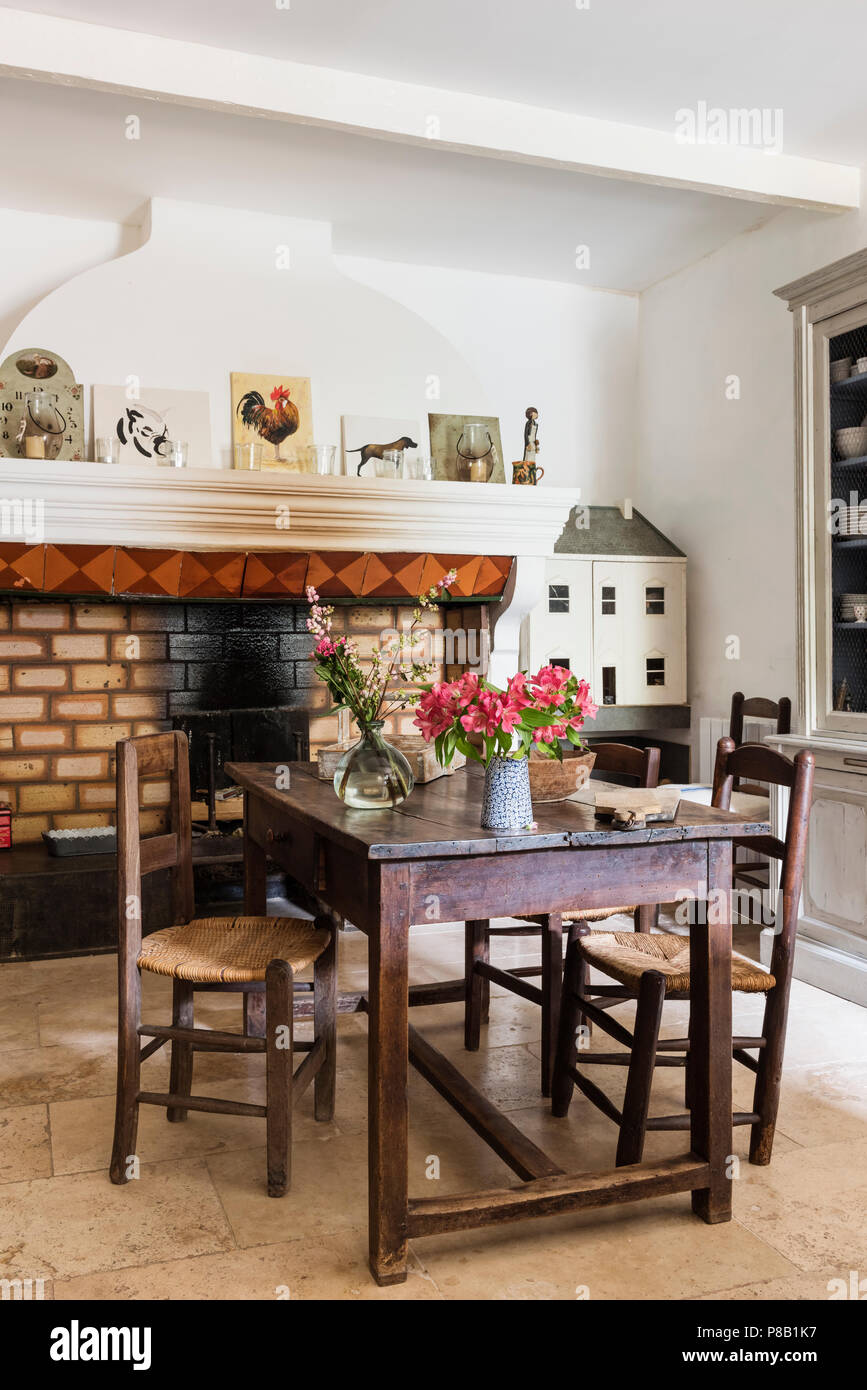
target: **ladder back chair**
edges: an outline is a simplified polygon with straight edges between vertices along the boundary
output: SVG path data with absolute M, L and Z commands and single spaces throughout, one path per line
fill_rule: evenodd
M 526 917 L 521 926 L 492 928 L 488 919 L 465 923 L 465 1048 L 470 1051 L 479 1050 L 482 1024 L 489 1021 L 491 981 L 542 1007 L 541 1091 L 544 1096 L 551 1095 L 551 1079 L 557 1039 L 563 956 L 562 933 L 565 925 L 570 936 L 575 935 L 583 923 L 602 920 L 621 913 L 634 913 L 636 930 L 649 930 L 656 917 L 655 909 L 637 908 L 631 905 L 613 905 L 609 908 L 582 911 L 578 906 L 573 912 Z M 596 759 L 593 770 L 627 778 L 641 788 L 654 788 L 658 785 L 660 749 L 654 746 L 643 749 L 624 744 L 599 743 L 592 746 Z M 541 965 L 501 970 L 490 963 L 490 940 L 492 936 L 541 937 Z M 528 977 L 541 976 L 541 987 L 528 983 Z
M 575 1086 L 619 1126 L 617 1166 L 641 1162 L 647 1130 L 690 1129 L 690 1114 L 649 1117 L 651 1082 L 656 1065 L 686 1067 L 686 1106 L 690 1106 L 689 1039 L 658 1039 L 665 999 L 690 1000 L 690 940 L 675 933 L 636 934 L 595 932 L 584 926 L 568 944 L 552 1095 L 552 1114 L 566 1116 Z M 746 776 L 790 789 L 785 841 L 769 835 L 756 841 L 764 853 L 782 861 L 771 964 L 768 970 L 738 954 L 732 955 L 732 991 L 766 994 L 761 1036 L 734 1036 L 733 1059 L 756 1074 L 752 1112 L 733 1114 L 733 1125 L 751 1125 L 750 1162 L 761 1165 L 770 1163 L 777 1114 L 800 895 L 804 869 L 815 757 L 809 750 L 800 751 L 793 761 L 761 744 L 736 747 L 730 737 L 719 740 L 715 770 L 713 805 L 728 811 L 734 779 Z M 629 1064 L 622 1112 L 581 1070 L 588 1065 L 621 1065 Z M 594 1052 L 576 1046 L 576 1032 L 582 1021 L 591 1021 L 630 1050 L 627 1054 Z M 633 1033 L 606 1015 L 599 1003 L 625 989 L 637 1002 Z M 591 965 L 617 982 L 614 986 L 589 984 Z
M 164 1106 L 169 1122 L 185 1121 L 189 1109 L 266 1119 L 268 1195 L 282 1197 L 291 1185 L 292 1108 L 312 1080 L 316 1120 L 333 1118 L 336 1056 L 336 932 L 329 918 L 252 917 L 194 918 L 191 812 L 188 743 L 183 731 L 127 739 L 117 744 L 118 892 L 118 1065 L 116 1115 L 110 1178 L 121 1185 L 132 1176 L 140 1104 Z M 266 1105 L 191 1095 L 195 1051 L 264 1053 L 266 1069 Z M 195 991 L 237 991 L 247 998 L 264 987 L 265 1016 L 262 1037 L 193 1027 Z M 170 776 L 170 830 L 157 836 L 140 839 L 139 778 L 153 773 Z M 141 877 L 158 869 L 171 869 L 174 925 L 143 937 Z M 141 1018 L 141 970 L 172 978 L 173 1004 L 171 1025 L 143 1024 Z M 314 967 L 314 1041 L 293 1040 L 294 975 L 312 963 Z M 169 1042 L 171 1046 L 169 1092 L 142 1091 L 140 1064 Z M 307 1052 L 293 1075 L 293 1051 Z
M 730 713 L 729 736 L 737 747 L 744 744 L 744 721 L 749 718 L 776 721 L 776 734 L 788 734 L 791 730 L 791 700 L 787 697 L 782 697 L 777 701 L 759 697 L 746 698 L 741 691 L 733 693 Z M 769 885 L 770 874 L 767 860 L 759 858 L 753 847 L 747 847 L 747 859 L 738 859 L 738 850 L 745 847 L 736 843 L 733 847 L 733 887 L 743 882 L 749 890 L 756 889 L 763 892 Z M 767 797 L 767 789 L 763 786 L 743 783 L 736 779 L 733 791 Z M 750 903 L 748 913 L 750 920 L 761 920 L 755 918 Z

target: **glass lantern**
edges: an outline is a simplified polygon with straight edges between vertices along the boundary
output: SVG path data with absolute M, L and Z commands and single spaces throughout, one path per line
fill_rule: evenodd
M 23 425 L 19 438 L 24 458 L 33 459 L 55 459 L 61 450 L 67 422 L 58 407 L 58 396 L 54 393 L 40 390 L 29 393 L 25 396 L 25 411 Z

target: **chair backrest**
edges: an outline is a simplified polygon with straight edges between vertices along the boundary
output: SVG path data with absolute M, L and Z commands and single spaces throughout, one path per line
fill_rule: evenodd
M 761 744 L 744 744 L 737 749 L 732 738 L 721 738 L 718 743 L 713 788 L 713 806 L 728 811 L 735 783 L 743 778 L 789 788 L 789 802 L 785 838 L 781 840 L 774 836 L 750 837 L 737 843 L 781 861 L 780 881 L 775 926 L 775 939 L 771 969 L 778 983 L 787 983 L 791 973 L 800 898 L 805 862 L 815 760 L 814 753 L 801 749 L 793 760 Z
M 743 743 L 744 718 L 758 718 L 776 721 L 776 733 L 787 734 L 791 731 L 791 699 L 782 696 L 778 702 L 761 697 L 746 698 L 743 693 L 738 691 L 732 695 L 729 735 L 737 747 Z
M 119 935 L 121 954 L 137 954 L 142 932 L 141 877 L 158 869 L 171 868 L 173 887 L 173 921 L 180 924 L 191 920 L 194 914 L 191 810 L 188 741 L 182 730 L 122 740 L 116 746 Z M 140 834 L 140 778 L 152 774 L 168 774 L 170 782 L 169 828 L 167 832 L 141 840 Z
M 604 772 L 632 778 L 640 788 L 655 788 L 658 784 L 660 756 L 660 747 L 652 746 L 643 749 L 624 744 L 614 743 L 593 743 L 591 749 L 596 755 L 593 773 Z
M 776 721 L 776 734 L 788 734 L 791 729 L 791 700 L 787 697 L 782 697 L 777 702 L 761 697 L 746 698 L 743 693 L 738 691 L 733 694 L 731 706 L 729 736 L 738 748 L 744 741 L 744 723 L 747 718 L 771 720 Z M 734 785 L 735 790 L 746 790 L 740 779 L 736 778 Z M 750 789 L 762 795 L 766 789 L 759 784 Z

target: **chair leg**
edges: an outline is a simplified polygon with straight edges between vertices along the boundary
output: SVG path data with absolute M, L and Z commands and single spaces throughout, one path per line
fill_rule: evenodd
M 567 1115 L 575 1085 L 570 1072 L 577 1062 L 575 1036 L 581 1017 L 580 1008 L 584 987 L 584 971 L 585 963 L 579 949 L 579 941 L 581 932 L 580 928 L 575 932 L 570 928 L 563 979 L 557 1045 L 554 1063 L 552 1082 L 552 1115 L 562 1118 Z M 583 924 L 585 934 L 590 930 Z
M 546 914 L 543 919 L 541 939 L 542 955 L 542 967 L 541 1088 L 543 1096 L 550 1096 L 553 1068 L 558 1036 L 563 963 L 562 940 L 562 918 L 560 914 Z
M 293 971 L 286 961 L 275 959 L 270 962 L 266 971 L 266 984 L 267 1152 L 267 1190 L 270 1197 L 283 1197 L 291 1185 L 292 1130 L 293 1034 Z
M 337 925 L 335 921 L 330 924 L 331 937 L 328 947 L 314 962 L 314 1039 L 324 1038 L 326 1043 L 326 1057 L 314 1080 L 314 1116 L 317 1121 L 330 1121 L 334 1118 L 336 1079 L 337 1030 Z
M 692 1104 L 693 1080 L 691 1068 L 692 1060 L 694 1055 L 692 1046 L 693 1038 L 692 1012 L 690 1003 L 690 1018 L 688 1028 L 688 1038 L 690 1045 L 685 1055 L 684 1080 L 684 1100 L 686 1109 L 691 1110 Z
M 634 910 L 634 930 L 638 932 L 648 932 L 658 927 L 659 913 L 659 904 L 639 906 Z
M 491 981 L 483 976 L 482 984 L 481 1023 L 488 1026 L 490 1015 Z M 490 921 L 485 919 L 483 923 L 484 933 L 484 954 L 483 959 L 488 963 L 490 959 Z
M 583 920 L 574 920 L 569 924 L 567 938 L 567 945 L 584 937 L 590 935 L 592 929 L 589 923 Z M 581 983 L 579 994 L 589 997 L 590 971 L 589 965 L 582 955 L 581 964 L 580 979 Z M 586 1015 L 580 1014 L 577 1020 L 576 1027 L 584 1027 L 588 1038 L 593 1036 L 593 1022 Z
M 466 921 L 465 926 L 465 1050 L 474 1051 L 479 1049 L 481 1023 L 487 1012 L 484 1006 L 484 986 L 490 984 L 477 973 L 475 966 L 477 961 L 486 963 L 489 959 L 489 922 L 483 919 Z
M 131 1160 L 135 1158 L 138 1118 L 138 1097 L 140 1090 L 140 1041 L 137 1030 L 140 1025 L 141 985 L 139 970 L 134 967 L 129 976 L 120 980 L 119 989 L 118 1057 L 115 1124 L 110 1171 L 111 1183 L 124 1184 L 133 1176 Z
M 616 1157 L 616 1167 L 640 1163 L 643 1153 L 650 1098 L 665 991 L 665 978 L 658 971 L 648 971 L 641 975 L 631 1054 Z
M 193 1072 L 194 1050 L 191 1044 L 172 1041 L 171 1048 L 170 1081 L 169 1089 L 172 1094 L 190 1096 Z M 194 990 L 191 983 L 180 980 L 173 980 L 173 1011 L 172 1020 L 175 1027 L 192 1028 L 194 1024 Z M 187 1119 L 188 1110 L 178 1107 L 168 1107 L 166 1113 L 168 1122 L 181 1122 Z
M 265 990 L 258 988 L 244 991 L 242 997 L 242 1013 L 243 1032 L 245 1036 L 265 1038 Z
M 762 1032 L 766 1044 L 759 1052 L 753 1109 L 761 1118 L 751 1127 L 750 1162 L 757 1165 L 768 1165 L 771 1160 L 779 1102 L 788 1005 L 788 989 L 780 981 L 767 995 Z

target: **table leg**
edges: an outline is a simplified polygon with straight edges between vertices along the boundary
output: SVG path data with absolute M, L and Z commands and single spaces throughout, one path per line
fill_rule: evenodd
M 382 865 L 380 872 L 380 926 L 369 933 L 369 1101 L 368 1105 L 369 1221 L 369 1257 L 372 1276 L 382 1286 L 406 1281 L 408 1177 L 408 1128 L 407 1099 L 408 1043 L 408 943 L 410 920 L 410 870 L 406 864 Z
M 248 825 L 249 805 L 250 797 L 248 792 L 244 800 L 244 839 L 243 843 L 244 895 L 244 911 L 247 916 L 265 916 L 267 909 L 267 857 L 262 847 L 253 841 L 249 834 Z
M 691 1050 L 690 1080 L 691 1098 L 691 1140 L 693 1152 L 709 1161 L 711 1169 L 710 1187 L 692 1192 L 692 1209 L 710 1225 L 731 1220 L 732 1196 L 728 1165 L 732 1147 L 732 1029 L 731 966 L 731 878 L 732 846 L 730 841 L 708 842 L 708 903 L 705 924 L 692 926 L 690 946 L 691 968 Z

